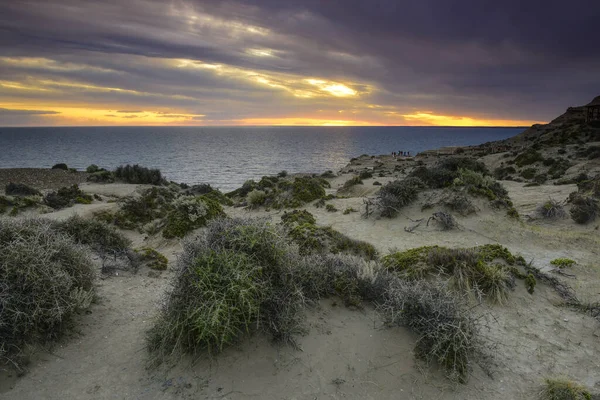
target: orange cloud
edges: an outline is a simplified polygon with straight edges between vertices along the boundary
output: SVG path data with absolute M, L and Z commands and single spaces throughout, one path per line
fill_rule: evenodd
M 412 125 L 424 125 L 447 126 L 462 126 L 466 127 L 471 126 L 528 126 L 538 123 L 543 123 L 540 121 L 518 120 L 486 119 L 482 119 L 463 116 L 459 116 L 437 115 L 432 112 L 417 112 L 410 114 L 402 114 L 401 116 Z

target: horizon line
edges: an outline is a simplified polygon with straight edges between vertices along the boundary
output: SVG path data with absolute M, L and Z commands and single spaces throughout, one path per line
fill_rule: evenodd
M 261 127 L 267 127 L 271 128 L 276 127 L 282 128 L 297 127 L 328 128 L 353 128 L 357 127 L 364 128 L 381 128 L 400 127 L 423 128 L 528 128 L 533 125 L 514 126 L 510 125 L 485 126 L 487 125 L 460 126 L 462 125 L 331 125 L 327 126 L 317 125 L 48 125 L 44 126 L 40 125 L 32 125 L 28 126 L 0 126 L 0 129 L 13 128 L 114 128 L 138 128 L 151 127 L 174 128 L 182 127 L 189 128 L 230 128 L 235 127 L 239 128 L 246 127 L 256 128 Z

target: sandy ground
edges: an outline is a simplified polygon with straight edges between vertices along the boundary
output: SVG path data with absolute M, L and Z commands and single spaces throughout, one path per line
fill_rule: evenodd
M 0 373 L 0 399 L 351 399 L 530 399 L 536 396 L 545 377 L 569 376 L 600 393 L 600 323 L 588 316 L 558 306 L 559 298 L 551 289 L 539 283 L 533 296 L 527 293 L 521 282 L 506 304 L 493 306 L 486 303 L 474 308 L 487 327 L 483 332 L 491 358 L 485 365 L 476 365 L 468 383 L 462 386 L 451 383 L 436 366 L 424 366 L 412 354 L 415 337 L 403 328 L 385 328 L 373 309 L 351 310 L 339 305 L 335 298 L 323 300 L 318 308 L 307 311 L 307 334 L 299 338 L 300 350 L 273 344 L 259 334 L 213 358 L 207 355 L 195 360 L 185 359 L 170 368 L 147 369 L 144 336 L 158 310 L 181 247 L 178 242 L 144 237 L 128 231 L 136 246 L 150 244 L 170 258 L 170 269 L 157 278 L 151 278 L 144 268 L 136 274 L 122 273 L 98 281 L 99 303 L 93 305 L 90 313 L 80 316 L 80 329 L 49 352 L 37 353 L 26 375 L 18 378 L 9 372 Z M 552 222 L 524 218 L 520 223 L 480 202 L 477 215 L 458 219 L 460 230 L 442 231 L 433 224 L 420 226 L 411 233 L 403 230 L 415 220 L 429 217 L 434 210 L 421 211 L 419 204 L 428 197 L 428 193 L 394 219 L 362 218 L 363 198 L 377 190 L 372 181 L 384 183 L 394 177 L 376 177 L 366 180 L 344 198 L 329 201 L 341 211 L 332 213 L 310 205 L 305 208 L 315 215 L 319 224 L 331 226 L 352 238 L 370 242 L 384 255 L 390 250 L 437 244 L 452 247 L 468 247 L 488 243 L 500 243 L 542 269 L 550 270 L 550 259 L 568 257 L 578 261 L 571 271 L 575 278 L 565 278 L 583 300 L 600 301 L 600 232 L 596 225 L 578 226 L 569 219 Z M 574 189 L 574 185 L 525 187 L 517 182 L 504 182 L 520 214 L 531 215 L 536 206 L 548 198 L 563 199 Z M 105 200 L 46 214 L 50 218 L 66 218 L 74 213 L 88 215 L 100 209 L 117 207 L 109 201 L 136 191 L 135 185 L 84 185 L 81 189 L 102 195 Z M 228 208 L 227 213 L 232 216 L 262 216 L 279 222 L 281 213 Z M 332 193 L 352 175 L 344 174 L 332 180 Z M 362 211 L 343 215 L 342 210 L 349 207 Z

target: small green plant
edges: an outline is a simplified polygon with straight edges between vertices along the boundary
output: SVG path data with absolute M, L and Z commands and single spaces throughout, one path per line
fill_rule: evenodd
M 514 219 L 519 220 L 520 218 L 520 216 L 518 212 L 514 207 L 510 207 L 507 211 L 507 216 Z
M 336 212 L 339 210 L 332 204 L 326 204 L 326 206 L 325 208 L 327 212 Z
M 552 260 L 550 263 L 555 266 L 561 269 L 570 267 L 575 264 L 575 261 L 571 259 L 565 258 L 559 258 Z
M 97 183 L 112 183 L 115 181 L 115 177 L 113 173 L 109 171 L 105 170 L 99 170 L 92 173 L 87 177 L 87 181 Z
M 581 385 L 570 380 L 564 379 L 546 379 L 545 384 L 540 394 L 541 400 L 591 400 L 592 398 L 591 393 Z
M 351 207 L 347 208 L 343 211 L 344 216 L 345 215 L 352 213 L 357 212 L 357 210 Z
M 143 248 L 135 250 L 139 255 L 142 262 L 144 262 L 150 269 L 162 271 L 167 269 L 168 264 L 168 260 L 163 254 L 152 248 L 148 247 Z

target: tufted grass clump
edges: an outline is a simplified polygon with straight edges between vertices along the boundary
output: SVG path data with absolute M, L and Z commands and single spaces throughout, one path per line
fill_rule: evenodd
M 363 184 L 363 180 L 362 180 L 361 176 L 354 176 L 345 182 L 342 187 L 343 190 L 347 190 L 355 186 L 360 184 L 361 185 Z
M 85 204 L 90 204 L 93 200 L 92 196 L 82 191 L 77 184 L 75 184 L 69 187 L 63 187 L 55 191 L 50 192 L 45 195 L 43 199 L 44 204 L 54 209 L 60 209 L 72 206 L 76 203 Z
M 426 246 L 393 253 L 383 257 L 382 262 L 386 269 L 407 280 L 424 280 L 436 277 L 443 277 L 447 279 L 451 287 L 459 292 L 478 296 L 482 295 L 496 303 L 503 303 L 507 298 L 509 293 L 515 286 L 515 277 L 524 278 L 521 274 L 516 273 L 516 265 L 524 265 L 524 260 L 520 257 L 515 257 L 505 248 L 499 245 L 484 245 L 472 248 L 460 249 L 452 249 L 436 246 Z
M 561 219 L 567 216 L 566 212 L 564 209 L 564 203 L 553 199 L 549 199 L 548 201 L 539 206 L 536 210 L 537 214 L 542 217 L 548 219 Z
M 75 215 L 64 221 L 58 221 L 54 223 L 54 228 L 58 231 L 72 238 L 77 243 L 89 246 L 96 252 L 104 254 L 116 254 L 126 251 L 131 245 L 131 241 L 113 227 L 102 221 L 94 219 L 86 219 L 77 215 Z
M 462 383 L 466 383 L 474 362 L 481 354 L 482 344 L 479 334 L 479 326 L 476 318 L 467 312 L 466 302 L 438 282 L 418 281 L 406 281 L 396 278 L 387 278 L 387 287 L 384 298 L 379 307 L 389 324 L 405 326 L 415 332 L 418 336 L 415 348 L 415 355 L 429 363 L 435 362 L 442 366 L 450 379 Z
M 266 332 L 275 339 L 284 342 L 293 342 L 293 335 L 299 332 L 304 299 L 300 285 L 295 277 L 295 268 L 298 264 L 297 249 L 289 244 L 282 229 L 259 220 L 219 219 L 210 222 L 205 231 L 197 237 L 184 243 L 184 250 L 177 264 L 177 271 L 158 318 L 148 333 L 147 344 L 155 362 L 159 363 L 186 353 L 195 354 L 201 351 L 219 352 L 244 336 L 256 331 Z
M 579 384 L 567 379 L 546 379 L 544 386 L 540 394 L 540 400 L 591 400 L 592 396 L 589 391 Z
M 95 295 L 94 284 L 95 274 L 93 264 L 85 248 L 76 244 L 70 237 L 55 229 L 54 224 L 47 220 L 34 218 L 0 219 L 0 363 L 9 363 L 21 372 L 29 351 L 36 346 L 50 344 L 64 334 L 72 325 L 77 311 L 88 308 Z
M 410 177 L 402 180 L 398 180 L 388 183 L 381 188 L 377 194 L 376 205 L 383 217 L 391 218 L 397 215 L 400 209 L 410 204 L 418 198 L 418 193 L 424 189 L 424 184 L 419 178 Z
M 158 169 L 150 169 L 137 164 L 133 165 L 128 164 L 117 167 L 114 173 L 115 178 L 126 183 L 135 184 L 165 185 L 166 181 L 163 177 L 161 171 Z

